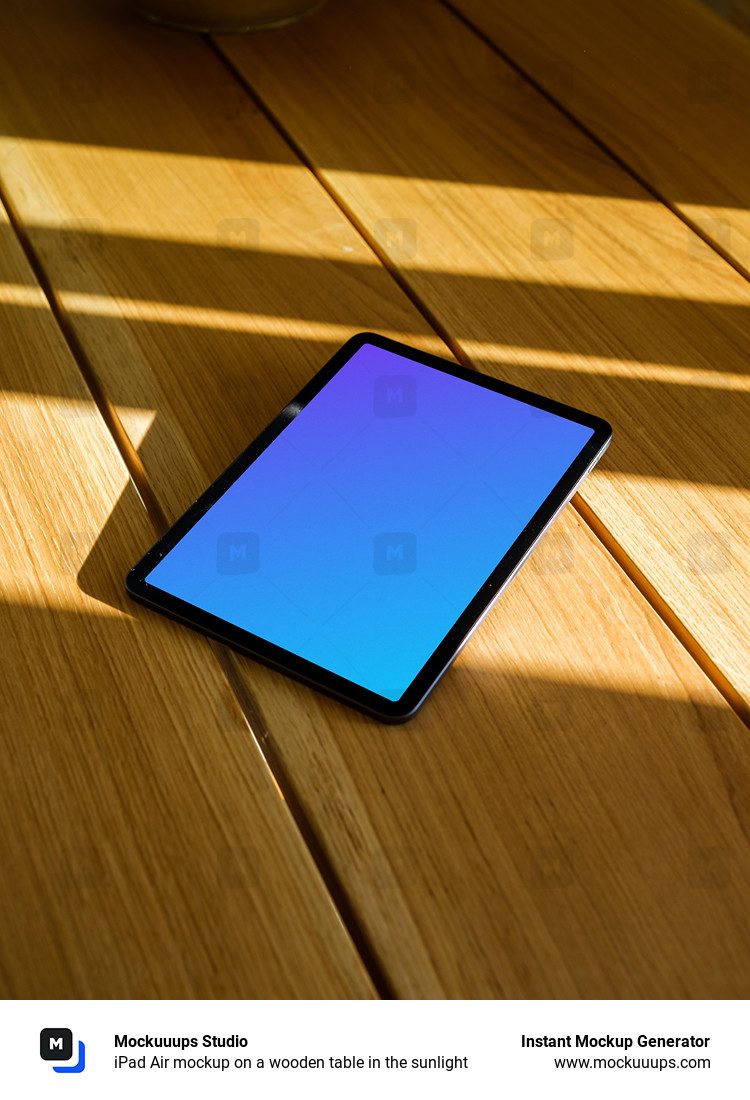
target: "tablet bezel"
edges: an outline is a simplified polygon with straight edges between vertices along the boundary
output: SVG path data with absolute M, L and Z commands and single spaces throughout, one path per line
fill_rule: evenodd
M 132 598 L 192 628 L 367 713 L 378 720 L 394 723 L 411 719 L 546 531 L 607 447 L 613 433 L 610 425 L 600 418 L 375 333 L 362 332 L 349 339 L 226 470 L 204 492 L 126 575 L 126 590 Z M 593 435 L 417 674 L 399 700 L 390 700 L 149 584 L 144 578 L 167 554 L 364 344 L 372 345 L 591 428 Z

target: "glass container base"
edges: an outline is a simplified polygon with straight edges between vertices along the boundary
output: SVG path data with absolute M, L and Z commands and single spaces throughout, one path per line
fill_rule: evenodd
M 325 0 L 249 0 L 227 0 L 223 3 L 213 3 L 207 0 L 154 0 L 151 2 L 133 2 L 132 6 L 137 13 L 154 23 L 197 33 L 230 34 L 268 30 L 294 22 L 311 14 L 323 5 Z

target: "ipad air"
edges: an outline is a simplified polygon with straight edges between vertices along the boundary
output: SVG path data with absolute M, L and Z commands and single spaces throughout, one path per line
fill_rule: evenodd
M 413 715 L 609 443 L 611 427 L 601 419 L 380 336 L 362 332 L 346 344 L 127 575 L 126 588 L 133 598 L 384 721 L 399 722 Z

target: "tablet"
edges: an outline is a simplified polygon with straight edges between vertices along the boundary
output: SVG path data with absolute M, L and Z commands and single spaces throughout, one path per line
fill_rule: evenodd
M 384 721 L 399 722 L 413 715 L 609 443 L 612 431 L 606 421 L 375 334 L 363 333 L 351 338 L 129 573 L 125 584 L 131 597 Z

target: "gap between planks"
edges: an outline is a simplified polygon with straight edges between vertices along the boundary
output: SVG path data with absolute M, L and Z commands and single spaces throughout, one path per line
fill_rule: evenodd
M 571 502 L 575 511 L 680 644 L 688 653 L 742 722 L 750 729 L 750 707 L 730 681 L 589 505 L 576 493 Z M 348 221 L 368 245 L 399 288 L 408 298 L 459 363 L 468 369 L 477 370 L 469 358 L 386 254 L 356 215 L 310 159 L 293 136 L 213 38 L 204 35 L 205 40 L 225 67 L 287 144 L 296 157 L 312 174 Z M 447 0 L 441 0 L 445 7 L 506 62 L 616 163 L 703 240 L 744 278 L 750 281 L 750 274 L 723 252 L 713 241 L 635 172 L 498 48 Z
M 320 876 L 335 910 L 355 948 L 379 998 L 385 1000 L 396 999 L 396 994 L 364 930 L 357 919 L 346 892 L 315 831 L 305 814 L 294 788 L 274 749 L 273 742 L 249 690 L 235 670 L 227 648 L 213 639 L 207 639 L 223 676 L 235 698 L 263 761 L 281 797 Z M 170 526 L 136 449 L 125 431 L 115 407 L 101 388 L 85 351 L 4 187 L 0 183 L 0 202 L 74 360 L 115 444 L 158 537 L 165 533 Z
M 634 180 L 656 201 L 665 207 L 745 280 L 750 282 L 750 271 L 717 241 L 713 238 L 625 160 L 594 131 L 574 114 L 541 85 L 527 70 L 496 44 L 494 40 L 449 0 L 439 0 L 442 5 L 473 34 L 524 80 L 622 170 Z M 745 713 L 750 715 L 750 710 L 745 707 Z
M 394 996 L 387 978 L 355 916 L 345 891 L 325 854 L 317 834 L 304 813 L 292 782 L 281 764 L 270 734 L 260 718 L 252 691 L 240 684 L 230 653 L 216 643 L 211 643 L 220 661 L 222 671 L 245 716 L 250 731 L 279 790 L 286 801 L 304 843 L 379 995 L 386 998 Z M 138 453 L 128 439 L 115 409 L 96 381 L 91 364 L 28 236 L 22 221 L 0 190 L 0 199 L 6 208 L 12 227 L 37 278 L 64 338 L 119 450 L 137 490 L 156 529 L 161 532 L 168 526 L 164 513 L 154 493 Z M 743 721 L 749 724 L 747 712 L 741 713 L 736 704 L 739 700 L 726 694 L 734 691 L 721 673 L 593 512 L 575 497 L 574 506 L 583 520 L 676 638 Z M 376 256 L 394 281 L 458 360 L 469 367 L 466 357 L 437 319 L 385 256 L 359 220 L 311 163 L 285 128 L 213 41 L 206 39 L 207 43 L 236 82 L 253 101 L 300 161 L 310 172 Z

